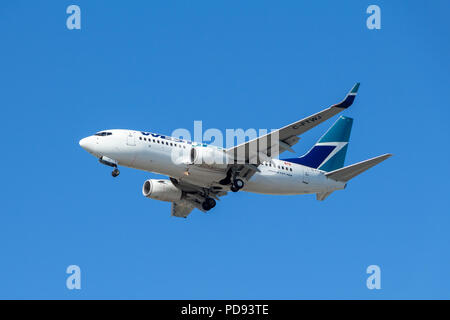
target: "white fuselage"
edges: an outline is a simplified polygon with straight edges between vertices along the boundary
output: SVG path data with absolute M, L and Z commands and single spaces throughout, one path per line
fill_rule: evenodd
M 81 140 L 80 145 L 86 150 L 97 158 L 106 157 L 115 161 L 118 165 L 161 174 L 196 185 L 203 187 L 210 187 L 218 185 L 218 181 L 224 178 L 224 169 L 217 166 L 204 166 L 192 165 L 187 159 L 192 147 L 207 145 L 195 143 L 161 135 L 131 130 L 108 130 L 111 134 L 107 136 L 90 136 Z M 323 171 L 281 160 L 273 159 L 257 167 L 261 172 L 256 172 L 245 184 L 243 191 L 267 194 L 284 195 L 323 193 L 345 188 L 345 183 L 326 178 Z M 218 148 L 213 146 L 206 146 L 210 148 Z M 223 186 L 225 191 L 229 186 Z

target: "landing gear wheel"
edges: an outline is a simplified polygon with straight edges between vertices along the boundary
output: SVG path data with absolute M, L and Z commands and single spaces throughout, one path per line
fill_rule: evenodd
M 243 188 L 244 186 L 244 181 L 240 179 L 236 179 L 233 181 L 233 185 L 235 189 L 239 190 Z
M 211 209 L 215 207 L 216 206 L 216 202 L 213 198 L 209 198 L 205 201 L 207 201 Z
M 113 173 L 111 173 L 113 177 L 117 177 L 120 173 L 120 171 L 116 168 L 111 172 Z
M 216 202 L 215 200 L 211 198 L 207 198 L 202 204 L 202 208 L 206 211 L 208 211 L 215 207 L 216 206 Z
M 230 190 L 233 192 L 237 192 L 240 190 L 237 188 L 233 185 L 231 185 Z

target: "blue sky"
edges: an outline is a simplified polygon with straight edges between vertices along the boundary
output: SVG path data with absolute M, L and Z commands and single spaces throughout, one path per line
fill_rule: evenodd
M 0 230 L 0 298 L 117 299 L 301 299 L 305 298 L 340 299 L 449 298 L 449 258 L 448 159 L 450 83 L 448 1 L 282 1 L 123 1 L 3 1 L 0 5 L 1 54 L 0 99 L 3 137 Z M 104 128 L 128 128 L 168 134 L 177 128 L 193 129 L 193 120 L 202 120 L 204 128 L 277 128 L 311 114 L 340 100 L 357 80 L 362 84 L 354 106 L 343 114 L 355 118 L 346 163 L 352 163 L 390 151 L 396 156 L 353 180 L 345 191 L 338 191 L 321 203 L 312 196 L 267 196 L 243 193 L 227 195 L 209 215 L 196 211 L 187 220 L 171 218 L 169 204 L 144 198 L 141 193 L 142 182 L 156 175 L 123 168 L 120 178 L 112 179 L 109 170 L 79 147 L 78 140 Z M 295 148 L 299 155 L 306 151 L 331 124 L 331 120 L 302 136 Z M 82 273 L 82 291 L 68 291 L 65 286 L 67 265 L 80 265 Z M 70 31 L 66 28 L 66 7 L 72 3 L 82 7 L 82 29 Z M 382 30 L 366 29 L 366 9 L 371 3 L 381 6 Z M 366 289 L 366 267 L 373 264 L 381 266 L 381 290 Z

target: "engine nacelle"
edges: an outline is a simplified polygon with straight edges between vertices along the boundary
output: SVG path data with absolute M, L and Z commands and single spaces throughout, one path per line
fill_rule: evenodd
M 201 165 L 201 164 L 212 165 L 222 165 L 226 166 L 230 161 L 229 157 L 223 150 L 210 147 L 192 147 L 190 155 L 190 160 L 192 164 L 196 164 Z
M 151 179 L 146 181 L 145 180 L 143 187 L 142 192 L 145 197 L 162 201 L 166 201 L 170 202 L 177 201 L 181 200 L 182 196 L 182 191 L 175 186 L 170 180 L 165 180 Z

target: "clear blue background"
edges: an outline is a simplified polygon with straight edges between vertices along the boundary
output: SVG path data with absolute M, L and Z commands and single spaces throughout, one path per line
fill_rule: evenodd
M 448 187 L 449 95 L 450 48 L 448 19 L 449 1 L 176 1 L 76 1 L 2 1 L 0 5 L 1 54 L 0 65 L 0 94 L 2 143 L 0 237 L 0 298 L 47 298 L 254 299 L 349 298 L 365 299 L 422 298 L 449 298 L 450 279 Z M 187 219 L 170 218 L 170 204 L 144 198 L 140 192 L 143 181 L 156 175 L 124 168 L 119 179 L 110 178 L 110 168 L 101 165 L 77 144 L 80 139 L 104 128 L 130 128 L 168 134 L 177 128 L 193 129 L 193 120 L 202 120 L 204 128 L 278 128 L 339 101 L 357 80 L 362 83 L 356 103 L 343 114 L 355 118 L 347 160 L 349 164 L 390 151 L 396 156 L 353 180 L 345 191 L 336 192 L 323 202 L 316 201 L 314 196 L 268 196 L 244 193 L 227 195 L 209 215 L 196 211 Z M 295 148 L 299 155 L 306 151 L 332 123 L 332 119 L 304 135 Z M 65 286 L 67 265 L 78 264 L 82 271 L 82 291 L 68 291 Z M 382 9 L 382 30 L 373 31 L 366 29 L 366 7 L 377 3 Z M 66 29 L 66 6 L 75 3 L 82 9 L 82 31 Z M 381 291 L 366 289 L 366 268 L 373 263 L 382 267 Z

